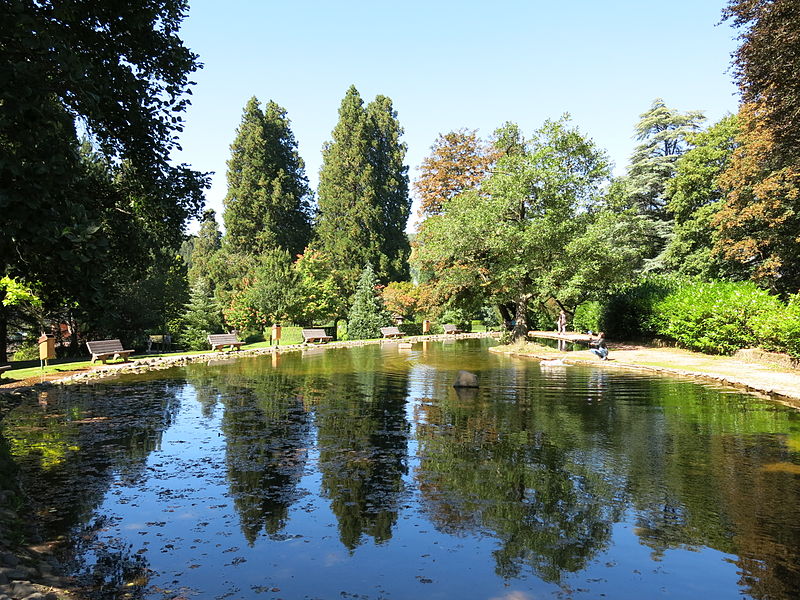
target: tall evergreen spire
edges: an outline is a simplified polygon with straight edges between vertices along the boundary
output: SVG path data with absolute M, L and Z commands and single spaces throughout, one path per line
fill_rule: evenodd
M 263 113 L 256 97 L 252 97 L 247 103 L 231 149 L 231 157 L 228 163 L 228 192 L 224 200 L 225 208 L 224 218 L 227 241 L 233 251 L 245 254 L 260 254 L 269 249 L 281 248 L 295 255 L 301 253 L 309 241 L 311 233 L 311 194 L 305 174 L 305 165 L 297 150 L 297 144 L 284 109 L 272 101 L 267 104 Z
M 320 174 L 318 235 L 322 247 L 331 257 L 335 266 L 343 275 L 352 292 L 365 264 L 372 264 L 380 281 L 407 278 L 408 243 L 403 232 L 410 210 L 407 169 L 403 164 L 406 147 L 398 140 L 402 132 L 390 99 L 380 96 L 366 107 L 357 89 L 351 85 L 341 103 L 338 122 L 332 133 L 332 140 L 323 147 L 323 164 Z

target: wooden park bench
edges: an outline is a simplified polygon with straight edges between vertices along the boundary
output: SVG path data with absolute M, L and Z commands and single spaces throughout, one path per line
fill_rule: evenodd
M 237 335 L 228 333 L 230 334 L 208 334 L 208 341 L 211 346 L 212 350 L 222 350 L 224 347 L 229 346 L 238 350 L 245 343 L 237 339 Z
M 442 326 L 445 334 L 459 334 L 463 332 L 455 326 L 457 325 L 451 324 L 443 324 Z
M 2 376 L 3 372 L 11 369 L 11 365 L 4 365 L 0 366 L 0 378 L 2 378 Z
M 382 327 L 380 330 L 384 338 L 401 338 L 405 335 L 399 330 L 399 328 L 395 326 L 389 327 Z
M 122 358 L 124 362 L 128 362 L 128 356 L 134 352 L 134 350 L 124 350 L 119 339 L 111 340 L 99 340 L 87 342 L 87 347 L 91 355 L 91 363 L 99 359 L 104 364 L 108 358 Z
M 302 333 L 304 340 L 304 342 L 308 343 L 317 342 L 327 342 L 333 340 L 332 336 L 327 335 L 324 329 L 318 328 L 314 329 L 303 329 Z

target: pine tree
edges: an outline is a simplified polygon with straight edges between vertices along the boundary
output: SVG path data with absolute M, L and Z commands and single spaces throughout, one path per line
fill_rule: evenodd
M 191 289 L 189 302 L 185 306 L 185 310 L 181 319 L 183 324 L 181 338 L 184 344 L 193 350 L 207 349 L 207 336 L 211 333 L 218 333 L 222 327 L 219 308 L 212 297 L 208 282 L 200 277 Z
M 372 267 L 368 263 L 363 271 L 356 288 L 348 319 L 347 335 L 349 339 L 370 339 L 380 337 L 380 328 L 389 324 L 390 320 L 389 316 L 385 309 L 381 295 L 378 290 L 378 279 Z
M 228 192 L 224 200 L 225 208 L 224 219 L 230 251 L 248 254 L 259 254 L 270 248 L 282 248 L 294 256 L 302 252 L 310 239 L 312 207 L 304 163 L 297 150 L 297 144 L 284 109 L 270 100 L 262 113 L 258 99 L 253 97 L 246 104 L 236 138 L 231 146 L 231 157 L 228 163 Z
M 339 108 L 339 120 L 332 133 L 332 140 L 325 145 L 318 194 L 320 211 L 317 229 L 321 249 L 330 257 L 345 286 L 344 293 L 352 293 L 362 265 L 368 263 L 376 265 L 378 278 L 383 281 L 406 278 L 409 247 L 404 231 L 409 212 L 407 167 L 402 164 L 405 156 L 405 145 L 398 141 L 402 132 L 389 99 L 381 96 L 365 108 L 357 88 L 350 86 Z

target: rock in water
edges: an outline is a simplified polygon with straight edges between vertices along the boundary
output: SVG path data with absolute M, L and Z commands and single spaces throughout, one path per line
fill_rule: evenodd
M 477 374 L 472 373 L 464 370 L 460 370 L 457 374 L 456 378 L 454 382 L 453 387 L 458 388 L 475 388 L 479 387 Z

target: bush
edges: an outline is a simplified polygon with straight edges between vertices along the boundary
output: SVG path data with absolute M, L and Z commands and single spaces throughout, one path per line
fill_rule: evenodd
M 405 322 L 399 325 L 398 324 L 398 329 L 406 336 L 417 336 L 422 335 L 422 323 L 412 322 Z
M 653 327 L 653 310 L 655 305 L 679 287 L 679 280 L 672 277 L 657 275 L 648 275 L 633 285 L 611 296 L 603 306 L 597 329 L 604 331 L 609 338 L 622 339 L 626 340 L 652 337 L 657 334 Z
M 600 303 L 596 301 L 592 301 L 583 303 L 576 308 L 573 318 L 572 328 L 576 331 L 592 331 L 596 332 L 601 330 L 600 325 L 601 312 L 602 308 Z
M 38 360 L 39 358 L 38 344 L 34 343 L 29 343 L 21 346 L 15 351 L 12 357 L 12 361 L 23 361 Z
M 780 300 L 750 282 L 716 282 L 687 285 L 677 289 L 653 305 L 653 311 L 649 318 L 650 328 L 676 341 L 683 347 L 708 353 L 730 354 L 741 348 L 759 345 L 760 340 L 767 337 L 768 323 L 784 310 Z
M 751 318 L 751 325 L 759 341 L 759 346 L 766 350 L 780 352 L 785 352 L 796 358 L 800 358 L 800 293 L 790 297 L 788 304 L 775 311 L 759 313 Z
M 462 331 L 466 332 L 471 331 L 472 314 L 460 308 L 449 308 L 443 312 L 438 323 L 440 331 L 431 331 L 434 333 L 444 332 L 440 325 L 443 324 L 454 324 Z

